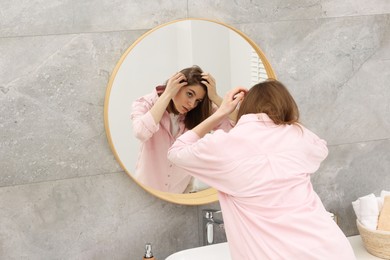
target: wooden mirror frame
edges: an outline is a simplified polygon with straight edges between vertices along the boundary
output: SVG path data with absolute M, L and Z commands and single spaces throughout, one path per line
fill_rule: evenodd
M 194 193 L 190 193 L 184 194 L 163 192 L 146 186 L 139 182 L 129 171 L 124 165 L 117 152 L 113 143 L 109 126 L 108 111 L 111 90 L 113 85 L 113 83 L 118 71 L 122 64 L 134 47 L 142 41 L 146 37 L 157 30 L 171 24 L 183 21 L 194 21 L 199 20 L 219 24 L 235 32 L 249 43 L 256 52 L 261 60 L 267 73 L 268 77 L 276 79 L 276 76 L 264 53 L 262 51 L 252 40 L 243 33 L 233 27 L 221 22 L 207 19 L 197 18 L 186 18 L 182 19 L 176 20 L 160 25 L 148 31 L 135 41 L 125 52 L 121 57 L 114 69 L 107 86 L 104 105 L 104 124 L 109 145 L 116 159 L 124 171 L 140 186 L 145 190 L 155 196 L 163 200 L 174 203 L 184 205 L 202 205 L 218 201 L 217 192 L 214 188 L 210 188 Z

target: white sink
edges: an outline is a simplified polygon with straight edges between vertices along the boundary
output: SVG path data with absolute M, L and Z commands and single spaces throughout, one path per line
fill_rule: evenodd
M 225 242 L 226 243 L 222 243 L 199 247 L 185 250 L 177 252 L 167 257 L 166 260 L 200 260 L 198 259 L 205 260 L 231 260 L 231 258 L 227 243 Z
M 200 260 L 198 259 L 205 260 L 231 260 L 231 258 L 227 243 L 221 243 L 212 245 L 199 247 L 185 250 L 177 252 L 169 256 L 165 260 Z M 359 260 L 380 259 L 368 253 L 365 249 L 362 241 L 359 235 L 355 236 L 348 237 L 348 238 L 355 253 L 356 258 Z

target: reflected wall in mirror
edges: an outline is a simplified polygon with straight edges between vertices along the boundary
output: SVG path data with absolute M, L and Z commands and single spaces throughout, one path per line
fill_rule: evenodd
M 134 114 L 134 102 L 142 97 L 152 98 L 152 106 L 158 97 L 156 89 L 162 91 L 156 86 L 166 86 L 167 81 L 171 76 L 185 68 L 197 65 L 205 72 L 210 74 L 215 81 L 216 89 L 219 96 L 223 97 L 227 91 L 237 86 L 249 87 L 268 78 L 276 78 L 272 68 L 265 56 L 258 46 L 240 31 L 220 22 L 202 19 L 183 19 L 158 26 L 142 36 L 127 49 L 117 64 L 112 74 L 107 88 L 104 109 L 104 117 L 107 136 L 113 153 L 123 169 L 143 188 L 154 195 L 162 199 L 179 204 L 194 205 L 206 204 L 217 200 L 216 191 L 206 185 L 191 178 L 186 178 L 179 189 L 163 188 L 176 186 L 168 181 L 171 174 L 183 174 L 176 169 L 169 172 L 162 170 L 150 173 L 149 176 L 155 174 L 164 174 L 166 178 L 158 185 L 153 184 L 146 179 L 137 178 L 145 172 L 139 172 L 139 160 L 140 150 L 145 148 L 141 141 L 135 137 L 134 126 L 130 115 Z M 162 148 L 155 144 L 161 154 L 142 161 L 148 166 L 157 166 L 145 168 L 163 169 L 168 166 L 161 167 L 157 164 L 156 157 L 166 162 L 167 154 L 167 148 Z M 154 131 L 149 128 L 145 128 L 146 131 Z M 166 128 L 170 129 L 169 122 Z M 160 124 L 158 128 L 164 128 Z

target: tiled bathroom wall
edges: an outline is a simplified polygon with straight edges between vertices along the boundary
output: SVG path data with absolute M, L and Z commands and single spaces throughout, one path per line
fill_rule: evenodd
M 328 142 L 330 154 L 313 178 L 313 183 L 326 208 L 338 215 L 340 226 L 347 236 L 357 234 L 351 201 L 372 192 L 378 195 L 381 190 L 390 190 L 390 6 L 388 0 L 368 1 L 303 0 L 295 1 L 254 0 L 216 1 L 207 0 L 133 1 L 108 1 L 42 0 L 22 1 L 0 0 L 0 259 L 141 259 L 145 242 L 152 242 L 156 258 L 161 259 L 176 251 L 200 245 L 199 219 L 202 208 L 218 207 L 218 203 L 196 207 L 172 204 L 154 197 L 137 186 L 124 172 L 116 161 L 108 145 L 103 122 L 103 106 L 108 79 L 121 55 L 140 35 L 156 26 L 175 19 L 197 17 L 222 21 L 239 29 L 257 43 L 267 56 L 279 79 L 290 88 L 301 109 L 302 122 Z

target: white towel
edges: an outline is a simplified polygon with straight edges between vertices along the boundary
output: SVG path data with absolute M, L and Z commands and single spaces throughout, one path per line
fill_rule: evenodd
M 358 200 L 352 202 L 352 205 L 356 216 L 359 221 L 360 221 L 361 217 L 360 216 L 360 206 L 359 199 L 356 199 Z
M 356 215 L 360 222 L 361 218 L 360 211 L 360 199 L 367 197 L 374 197 L 376 196 L 372 193 L 370 194 L 369 194 L 365 196 L 363 196 L 359 198 L 355 201 L 352 202 L 353 208 Z
M 361 197 L 357 200 L 353 202 L 352 203 L 355 213 L 359 221 L 367 228 L 372 230 L 376 230 L 377 228 L 379 213 L 378 200 L 375 196 L 375 195 L 371 193 L 371 194 Z
M 379 214 L 378 203 L 377 198 L 374 196 L 367 196 L 359 199 L 360 203 L 360 214 L 361 220 L 360 220 L 363 225 L 369 229 L 376 230 L 377 228 Z

